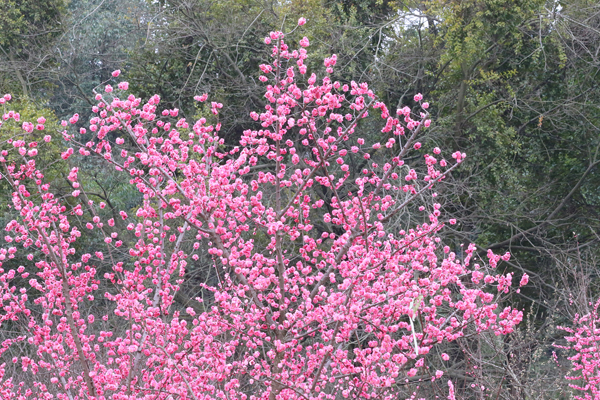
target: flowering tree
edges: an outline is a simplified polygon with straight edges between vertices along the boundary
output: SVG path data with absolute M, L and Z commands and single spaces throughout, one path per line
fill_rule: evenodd
M 436 233 L 443 228 L 438 203 L 422 200 L 436 195 L 431 188 L 459 165 L 466 155 L 455 152 L 451 163 L 441 157 L 439 148 L 425 155 L 422 173 L 406 165 L 407 154 L 422 151 L 419 139 L 430 123 L 422 95 L 414 96 L 416 108 L 403 107 L 394 116 L 364 83 L 341 84 L 330 77 L 337 60 L 335 54 L 324 61 L 328 75 L 319 80 L 305 66 L 307 39 L 302 39 L 298 50 L 289 49 L 281 32 L 273 32 L 264 41 L 272 46 L 272 62 L 261 66 L 260 80 L 266 83 L 265 110 L 250 115 L 262 128 L 245 130 L 237 147 L 227 149 L 219 135 L 219 103 L 211 103 L 214 125 L 201 118 L 193 124 L 178 116 L 178 109 L 159 110 L 159 96 L 152 96 L 147 102 L 128 94 L 126 81 L 97 93 L 89 128 L 60 133 L 70 147 L 61 156 L 71 162 L 77 157 L 100 157 L 130 179 L 144 199 L 134 215 L 119 211 L 128 231 L 119 231 L 115 219 L 104 219 L 85 191 L 75 165 L 67 176 L 73 190 L 66 202 L 54 194 L 35 158 L 45 145 L 29 139 L 35 130 L 44 130 L 44 118 L 22 124 L 22 133 L 6 141 L 0 159 L 5 171 L 3 177 L 13 189 L 12 206 L 20 216 L 6 225 L 6 246 L 0 253 L 5 268 L 0 271 L 0 327 L 21 327 L 1 343 L 1 355 L 17 344 L 29 350 L 25 355 L 6 360 L 0 369 L 1 399 L 232 399 L 395 398 L 414 382 L 439 380 L 445 372 L 429 368 L 431 357 L 449 358 L 431 351 L 444 342 L 489 330 L 498 335 L 509 334 L 522 317 L 521 311 L 499 307 L 500 296 L 509 291 L 512 276 L 492 272 L 501 258 L 489 251 L 487 264 L 475 261 L 474 245 L 460 255 L 441 245 Z M 211 255 L 218 281 L 201 285 L 204 294 L 182 309 L 175 301 L 187 268 L 205 251 Z M 381 115 L 387 142 L 368 144 L 361 133 L 362 121 L 371 111 Z M 81 255 L 75 248 L 84 228 L 100 232 L 107 248 Z M 412 227 L 403 225 L 402 213 L 418 200 L 425 219 Z M 29 265 L 8 268 L 17 251 L 26 254 Z M 6 376 L 6 362 L 20 364 L 24 376 Z M 18 113 L 6 111 L 4 120 L 20 121 Z M 123 262 L 117 258 L 125 247 L 128 253 Z M 100 266 L 108 264 L 110 269 L 101 275 Z M 85 144 L 80 135 L 95 136 Z M 136 238 L 128 245 L 128 233 Z M 195 99 L 204 103 L 206 94 Z M 77 114 L 69 122 L 78 123 Z M 89 216 L 84 226 L 76 226 Z

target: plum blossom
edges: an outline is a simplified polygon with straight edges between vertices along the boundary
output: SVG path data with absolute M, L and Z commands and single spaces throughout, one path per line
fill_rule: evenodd
M 236 144 L 220 136 L 222 103 L 210 103 L 210 113 L 193 122 L 180 117 L 178 109 L 163 107 L 157 94 L 146 100 L 130 95 L 124 100 L 113 97 L 110 85 L 95 95 L 90 121 L 80 122 L 77 113 L 68 120 L 72 126 L 64 126 L 65 147 L 58 162 L 70 172 L 58 188 L 33 156 L 49 150 L 50 134 L 37 144 L 28 134 L 3 145 L 2 157 L 16 160 L 3 171 L 17 217 L 5 225 L 5 244 L 0 250 L 0 316 L 21 331 L 0 343 L 0 349 L 22 352 L 12 362 L 22 375 L 8 377 L 0 367 L 0 398 L 13 399 L 194 399 L 327 399 L 330 391 L 342 397 L 391 399 L 403 398 L 412 377 L 422 386 L 444 376 L 444 368 L 430 370 L 430 362 L 445 365 L 449 354 L 438 355 L 445 345 L 477 332 L 508 335 L 522 319 L 522 311 L 501 306 L 504 294 L 512 291 L 512 275 L 493 270 L 510 256 L 488 253 L 488 262 L 471 267 L 475 245 L 458 254 L 442 243 L 443 206 L 432 201 L 434 190 L 467 156 L 457 150 L 450 161 L 418 156 L 428 116 L 406 106 L 393 113 L 364 82 L 334 83 L 335 54 L 323 60 L 328 73 L 305 78 L 308 38 L 301 39 L 299 49 L 291 49 L 283 32 L 271 32 L 264 43 L 278 43 L 270 49 L 271 61 L 260 66 L 264 82 L 264 105 L 249 114 L 249 123 Z M 87 156 L 109 167 L 143 199 L 138 203 L 122 203 L 94 190 L 80 175 L 79 160 Z M 361 120 L 377 114 L 368 124 L 381 124 L 385 142 L 374 141 L 359 128 Z M 207 261 L 207 277 L 193 287 L 189 268 Z M 409 227 L 400 224 L 406 212 L 417 209 L 425 212 Z M 83 231 L 95 240 L 94 248 L 83 253 L 79 241 Z M 13 259 L 29 261 L 16 270 L 3 263 Z M 454 385 L 448 380 L 449 399 L 455 399 Z M 22 123 L 23 132 L 34 131 L 33 123 Z M 576 322 L 587 327 L 592 319 L 583 317 Z M 85 143 L 77 131 L 94 137 Z M 207 93 L 193 99 L 204 103 Z M 128 90 L 125 81 L 117 87 Z

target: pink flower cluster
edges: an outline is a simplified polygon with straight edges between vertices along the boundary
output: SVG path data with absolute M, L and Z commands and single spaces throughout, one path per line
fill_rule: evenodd
M 600 299 L 594 305 L 592 312 L 584 316 L 576 315 L 574 322 L 574 327 L 557 327 L 569 334 L 565 338 L 569 345 L 555 345 L 555 347 L 570 351 L 575 354 L 568 358 L 573 366 L 570 374 L 565 378 L 574 383 L 569 384 L 570 387 L 583 394 L 583 396 L 575 396 L 574 398 L 580 400 L 600 400 L 600 321 L 598 311 L 600 304 Z
M 70 146 L 61 157 L 96 156 L 127 176 L 144 199 L 134 214 L 115 209 L 128 228 L 120 233 L 114 219 L 104 220 L 97 206 L 86 195 L 76 167 L 67 176 L 75 197 L 65 204 L 52 193 L 34 159 L 24 154 L 22 164 L 0 158 L 13 193 L 13 207 L 21 216 L 6 226 L 7 248 L 0 249 L 0 260 L 8 266 L 0 271 L 0 326 L 18 321 L 23 330 L 0 345 L 0 354 L 17 345 L 31 350 L 11 362 L 19 364 L 27 378 L 5 376 L 4 366 L 0 368 L 0 399 L 240 399 L 273 399 L 396 398 L 399 385 L 423 373 L 440 380 L 444 371 L 428 370 L 434 347 L 473 332 L 510 333 L 523 317 L 520 311 L 498 305 L 501 296 L 510 289 L 511 275 L 498 274 L 481 261 L 470 266 L 477 256 L 473 245 L 462 255 L 440 248 L 440 204 L 422 205 L 429 210 L 428 221 L 414 227 L 391 228 L 401 213 L 440 182 L 466 157 L 456 151 L 453 165 L 441 158 L 439 148 L 424 156 L 424 168 L 404 175 L 406 155 L 423 145 L 416 141 L 429 124 L 426 102 L 416 114 L 406 106 L 394 118 L 365 83 L 332 81 L 336 56 L 326 58 L 327 77 L 306 76 L 306 49 L 290 50 L 281 32 L 272 32 L 265 41 L 272 44 L 273 63 L 262 65 L 266 104 L 262 111 L 250 114 L 262 127 L 244 131 L 239 146 L 227 148 L 218 133 L 220 127 L 203 118 L 189 124 L 176 110 L 159 110 L 160 98 L 117 97 L 111 89 L 97 95 L 88 129 L 96 136 L 85 144 L 66 130 L 62 134 Z M 218 283 L 202 285 L 207 304 L 199 297 L 184 309 L 174 301 L 186 271 L 194 264 L 203 248 L 212 257 Z M 385 146 L 367 144 L 358 124 L 370 111 L 381 115 L 385 125 L 381 130 L 391 138 Z M 75 244 L 82 232 L 74 223 L 90 215 L 84 225 L 104 238 L 105 249 L 79 255 Z M 32 262 L 15 270 L 9 262 L 19 250 Z M 113 256 L 127 244 L 130 263 L 115 261 Z M 360 159 L 367 160 L 362 170 L 351 171 Z M 494 267 L 501 258 L 491 252 L 487 254 Z M 222 105 L 213 101 L 211 109 L 216 116 Z M 137 237 L 133 243 L 122 242 L 128 233 Z M 111 138 L 124 131 L 129 138 Z M 100 277 L 99 266 L 110 269 Z M 94 305 L 101 300 L 112 307 Z M 100 290 L 110 284 L 115 290 Z

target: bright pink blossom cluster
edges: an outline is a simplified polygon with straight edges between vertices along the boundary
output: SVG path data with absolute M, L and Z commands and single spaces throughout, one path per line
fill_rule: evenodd
M 575 354 L 569 358 L 572 364 L 572 371 L 566 378 L 574 383 L 568 385 L 579 392 L 584 392 L 582 396 L 575 396 L 575 399 L 582 400 L 600 400 L 600 321 L 598 313 L 598 309 L 600 306 L 600 299 L 595 304 L 591 313 L 583 316 L 575 315 L 574 327 L 558 327 L 570 335 L 564 338 L 570 344 L 566 346 L 558 345 L 554 346 L 558 348 L 574 351 Z
M 6 263 L 17 251 L 27 253 L 30 265 L 0 270 L 0 327 L 19 321 L 23 329 L 0 345 L 0 355 L 16 344 L 32 349 L 27 355 L 13 359 L 29 377 L 23 381 L 0 370 L 0 399 L 154 399 L 277 399 L 394 398 L 407 383 L 440 379 L 444 373 L 428 367 L 436 345 L 488 330 L 498 335 L 509 334 L 522 318 L 521 311 L 500 307 L 498 301 L 511 284 L 511 275 L 499 274 L 478 259 L 473 244 L 460 255 L 441 245 L 436 233 L 442 228 L 440 204 L 424 205 L 425 218 L 419 226 L 402 226 L 402 213 L 459 165 L 466 155 L 456 151 L 453 163 L 442 158 L 437 148 L 423 155 L 424 167 L 421 172 L 406 163 L 406 155 L 422 147 L 417 140 L 431 122 L 421 95 L 414 96 L 416 107 L 391 112 L 364 83 L 334 81 L 335 54 L 325 60 L 326 76 L 307 75 L 305 38 L 298 50 L 289 49 L 282 32 L 273 32 L 264 41 L 272 44 L 272 63 L 260 66 L 266 86 L 264 110 L 250 114 L 261 128 L 244 130 L 239 146 L 228 148 L 219 136 L 220 123 L 210 124 L 205 117 L 190 123 L 174 109 L 159 110 L 160 98 L 154 95 L 146 102 L 124 92 L 129 86 L 122 82 L 97 94 L 92 119 L 76 133 L 61 132 L 69 147 L 61 157 L 98 156 L 128 177 L 144 199 L 135 213 L 117 213 L 138 241 L 124 244 L 114 219 L 104 220 L 78 179 L 79 169 L 71 168 L 67 181 L 73 186 L 72 201 L 63 202 L 54 195 L 36 164 L 36 154 L 19 149 L 37 149 L 37 142 L 11 139 L 2 151 L 3 176 L 14 190 L 12 206 L 21 216 L 6 226 L 7 247 L 0 250 L 0 260 Z M 198 298 L 184 311 L 174 300 L 186 273 L 202 250 L 210 253 L 220 282 L 202 287 L 210 295 L 210 305 Z M 85 228 L 100 231 L 106 248 L 80 255 L 74 246 L 83 229 L 73 224 L 89 215 Z M 371 112 L 381 115 L 385 142 L 369 144 L 360 122 Z M 114 262 L 114 253 L 126 246 L 131 262 Z M 98 266 L 109 263 L 111 270 L 100 277 Z M 9 161 L 7 154 L 18 151 L 22 161 Z M 217 119 L 222 105 L 213 101 L 211 108 Z M 96 136 L 88 142 L 78 139 L 89 131 Z M 501 258 L 489 252 L 492 267 Z M 118 289 L 109 291 L 99 289 L 108 283 Z M 113 306 L 93 307 L 99 301 Z M 207 94 L 195 98 L 206 102 Z

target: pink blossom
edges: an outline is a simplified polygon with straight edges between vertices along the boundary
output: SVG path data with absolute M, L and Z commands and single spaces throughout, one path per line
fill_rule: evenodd
M 301 26 L 305 24 L 306 23 L 306 19 L 304 17 L 300 17 L 302 18 L 299 18 L 298 23 L 299 26 Z
M 0 344 L 10 355 L 28 347 L 13 363 L 33 373 L 7 381 L 0 369 L 0 398 L 48 398 L 47 384 L 62 399 L 98 398 L 115 399 L 151 398 L 246 399 L 249 393 L 257 399 L 276 398 L 293 400 L 326 396 L 404 399 L 403 388 L 423 385 L 423 375 L 440 380 L 450 356 L 438 352 L 467 334 L 489 331 L 493 335 L 508 335 L 522 319 L 521 311 L 502 305 L 511 289 L 512 275 L 493 272 L 505 257 L 489 253 L 488 265 L 469 266 L 477 254 L 474 246 L 453 253 L 440 236 L 442 205 L 433 201 L 435 186 L 466 157 L 457 151 L 450 162 L 428 155 L 418 157 L 426 115 L 402 106 L 394 116 L 365 82 L 335 83 L 329 75 L 313 73 L 306 79 L 293 71 L 306 72 L 307 38 L 297 50 L 289 47 L 282 32 L 272 32 L 267 41 L 278 41 L 269 51 L 272 61 L 259 69 L 267 77 L 262 106 L 249 114 L 253 121 L 239 134 L 239 143 L 224 140 L 218 115 L 224 104 L 211 101 L 209 115 L 188 123 L 176 109 L 159 108 L 159 95 L 145 101 L 129 94 L 126 101 L 97 94 L 87 134 L 95 137 L 83 144 L 65 129 L 63 137 L 68 146 L 55 163 L 68 175 L 58 188 L 34 159 L 15 156 L 39 150 L 28 134 L 13 137 L 0 151 L 14 163 L 5 173 L 18 219 L 5 224 L 5 246 L 0 249 L 0 262 L 18 257 L 22 279 L 15 280 L 15 269 L 0 270 L 1 314 L 18 332 Z M 135 192 L 142 201 L 121 203 L 79 176 L 79 159 L 93 156 L 113 171 L 123 193 Z M 374 113 L 382 124 L 385 147 L 373 137 L 359 121 Z M 195 289 L 186 281 L 207 259 L 216 279 L 202 279 Z M 87 228 L 97 247 L 82 255 L 80 235 Z M 423 218 L 403 218 L 411 210 L 431 210 Z M 182 308 L 176 295 L 197 292 Z M 334 54 L 323 61 L 330 72 L 337 59 Z M 65 194 L 64 184 L 72 185 L 72 198 Z M 455 397 L 453 383 L 448 382 L 451 400 Z M 25 297 L 30 288 L 35 290 L 33 299 Z M 194 100 L 207 101 L 205 93 Z
M 205 93 L 203 95 L 199 96 L 195 96 L 194 99 L 196 101 L 203 102 L 207 100 L 209 94 Z
M 448 382 L 449 390 L 449 394 L 448 399 L 451 400 L 456 400 L 455 393 L 455 391 L 453 383 L 449 380 Z
M 600 300 L 597 299 L 590 314 L 582 315 L 576 314 L 573 323 L 573 327 L 557 327 L 568 335 L 564 337 L 568 345 L 553 345 L 557 348 L 569 351 L 573 356 L 569 357 L 571 364 L 571 370 L 565 378 L 572 382 L 569 386 L 586 397 L 576 396 L 574 398 L 580 400 L 596 399 L 600 398 L 600 360 L 598 356 L 598 349 L 600 345 L 600 339 L 598 336 L 598 324 Z M 556 360 L 556 354 L 553 355 Z
M 61 158 L 65 160 L 67 160 L 73 153 L 73 148 L 68 148 L 67 150 L 61 153 Z
M 22 129 L 28 133 L 34 132 L 33 131 L 34 129 L 34 125 L 32 123 L 28 122 L 23 122 L 22 127 Z

